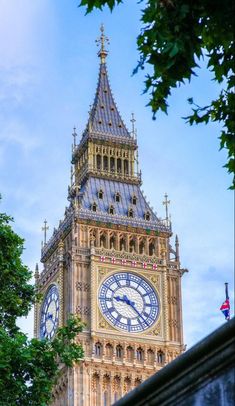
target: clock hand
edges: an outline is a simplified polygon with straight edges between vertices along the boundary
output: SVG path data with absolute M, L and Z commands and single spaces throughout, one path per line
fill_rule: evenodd
M 149 325 L 144 318 L 139 312 L 136 308 L 135 306 L 135 302 L 132 301 L 125 295 L 124 294 L 122 299 L 120 296 L 113 297 L 118 301 L 120 301 L 124 302 L 132 307 L 133 309 L 144 322 L 148 327 Z
M 117 296 L 113 298 L 116 299 L 118 301 L 126 301 L 124 300 L 119 296 Z
M 115 300 L 124 302 L 128 304 L 132 304 L 134 305 L 135 303 L 129 300 L 126 295 L 123 295 L 123 298 L 122 298 L 119 296 L 114 297 Z
M 123 300 L 129 305 L 135 305 L 135 302 L 134 302 L 129 299 L 128 298 L 125 294 L 123 297 Z
M 130 305 L 135 311 L 138 315 L 144 322 L 147 326 L 149 325 L 144 318 L 139 312 L 136 308 L 133 303 L 135 302 L 130 302 Z

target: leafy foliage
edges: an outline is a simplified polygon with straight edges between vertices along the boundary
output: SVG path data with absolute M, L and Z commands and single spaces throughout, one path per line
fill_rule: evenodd
M 208 62 L 207 66 L 213 74 L 214 81 L 221 84 L 222 89 L 216 100 L 212 100 L 208 106 L 197 106 L 190 98 L 190 102 L 193 106 L 193 113 L 185 119 L 190 124 L 206 123 L 210 121 L 223 123 L 220 138 L 220 147 L 228 150 L 228 160 L 225 166 L 229 173 L 235 174 L 235 161 L 234 157 L 235 147 L 235 97 L 233 89 L 235 84 L 234 61 L 234 28 L 235 2 L 231 0 L 200 0 L 196 1 L 188 0 L 147 0 L 142 13 L 142 19 L 143 27 L 137 39 L 137 43 L 140 54 L 140 59 L 134 73 L 143 68 L 147 62 L 152 68 L 151 73 L 146 75 L 145 89 L 150 95 L 149 105 L 152 109 L 154 119 L 158 110 L 162 110 L 167 114 L 168 100 L 172 90 L 191 78 L 196 72 L 200 60 L 206 55 Z M 88 0 L 82 0 L 80 5 L 86 5 L 88 13 L 94 8 L 101 8 L 106 4 L 111 9 L 120 2 L 99 0 L 94 1 Z M 231 188 L 235 187 L 234 180 Z
M 23 249 L 23 241 L 12 229 L 10 225 L 11 218 L 5 214 L 0 214 L 0 281 L 1 285 L 0 304 L 0 406 L 46 406 L 50 403 L 52 389 L 64 368 L 71 367 L 74 362 L 78 362 L 83 356 L 83 349 L 76 341 L 77 334 L 82 331 L 83 325 L 80 319 L 72 316 L 68 320 L 66 326 L 59 328 L 53 341 L 35 339 L 29 340 L 26 335 L 22 333 L 16 324 L 17 317 L 26 316 L 37 296 L 34 287 L 29 283 L 31 274 L 27 267 L 22 264 L 21 257 Z
M 87 13 L 91 12 L 94 9 L 92 8 L 97 8 L 101 10 L 107 4 L 111 11 L 113 10 L 114 6 L 120 4 L 118 3 L 122 3 L 122 0 L 81 0 L 80 6 L 87 6 Z
M 16 322 L 17 317 L 26 316 L 31 308 L 35 295 L 35 291 L 33 286 L 29 284 L 31 277 L 31 272 L 29 272 L 28 268 L 22 264 L 21 255 L 23 251 L 23 240 L 14 232 L 9 224 L 12 218 L 3 213 L 0 213 L 0 284 L 1 288 L 0 303 L 0 326 L 1 326 L 11 332 L 17 331 Z
M 77 334 L 82 331 L 82 324 L 79 319 L 70 318 L 66 327 L 59 328 L 55 337 L 52 341 L 32 339 L 28 340 L 26 335 L 19 331 L 11 336 L 0 326 L 0 405 L 9 406 L 14 406 L 18 405 L 23 406 L 41 406 L 48 405 L 51 399 L 51 394 L 53 386 L 56 382 L 60 375 L 60 365 L 71 367 L 74 362 L 79 362 L 83 357 L 83 348 L 74 341 Z

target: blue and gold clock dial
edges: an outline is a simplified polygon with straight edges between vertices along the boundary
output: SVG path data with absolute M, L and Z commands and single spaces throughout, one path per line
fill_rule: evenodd
M 123 272 L 113 274 L 103 281 L 99 290 L 99 304 L 101 312 L 108 322 L 112 324 L 116 328 L 127 332 L 136 333 L 141 332 L 151 327 L 157 320 L 159 312 L 159 302 L 156 291 L 154 289 L 144 278 L 133 273 L 127 272 Z
M 47 292 L 43 302 L 41 311 L 40 330 L 40 338 L 42 339 L 46 338 L 51 339 L 54 335 L 58 326 L 59 322 L 59 293 L 57 288 L 56 285 L 51 285 L 51 286 Z

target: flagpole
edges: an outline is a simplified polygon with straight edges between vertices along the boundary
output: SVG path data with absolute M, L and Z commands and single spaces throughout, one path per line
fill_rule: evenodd
M 226 300 L 230 299 L 229 298 L 228 291 L 228 283 L 225 283 L 225 292 Z
M 226 281 L 225 286 L 225 293 L 226 299 L 228 302 L 229 304 L 229 299 L 228 288 L 228 284 Z M 229 307 L 228 313 L 228 317 L 226 317 L 227 321 L 231 320 L 230 319 L 230 309 Z

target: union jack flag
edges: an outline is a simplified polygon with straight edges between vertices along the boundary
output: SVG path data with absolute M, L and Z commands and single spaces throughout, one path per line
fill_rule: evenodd
M 106 258 L 104 257 L 106 256 L 101 256 L 100 259 L 101 262 L 104 262 Z
M 224 315 L 226 320 L 230 320 L 230 305 L 228 293 L 228 285 L 229 284 L 225 283 L 225 289 L 226 299 L 222 304 L 220 308 L 220 309 Z
M 155 262 L 152 266 L 153 271 L 154 270 L 157 270 L 157 264 Z

